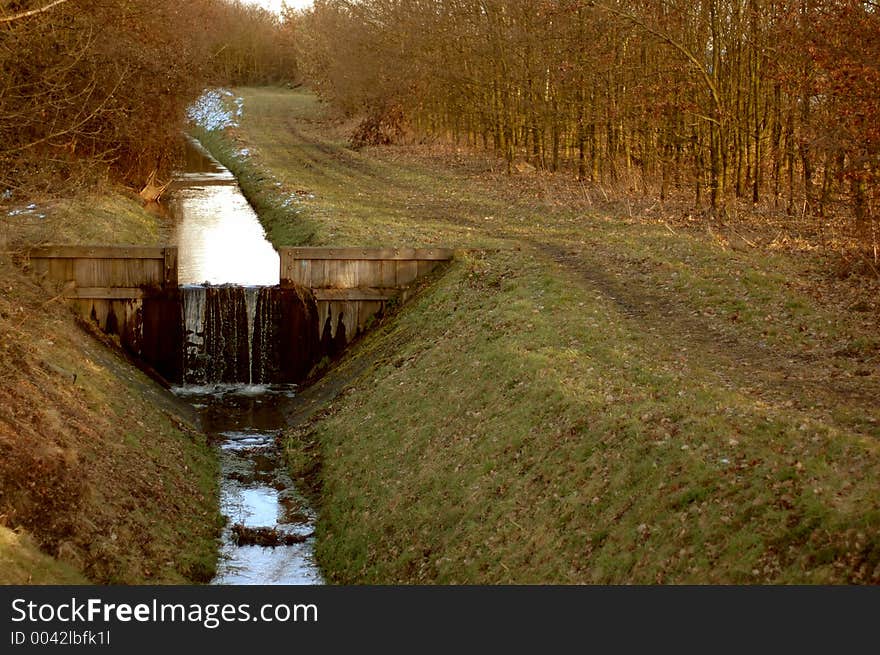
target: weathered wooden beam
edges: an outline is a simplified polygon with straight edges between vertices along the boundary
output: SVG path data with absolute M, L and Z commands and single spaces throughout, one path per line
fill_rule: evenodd
M 127 246 L 63 246 L 52 245 L 33 248 L 29 252 L 30 258 L 67 259 L 153 259 L 164 260 L 167 248 L 159 247 Z
M 164 288 L 170 289 L 178 287 L 178 251 L 177 247 L 166 247 L 164 250 Z
M 396 285 L 398 287 L 404 287 L 409 285 L 415 281 L 419 276 L 419 261 L 415 260 L 402 260 L 397 262 Z
M 406 261 L 410 260 L 421 261 L 447 261 L 452 259 L 454 255 L 454 250 L 447 248 L 425 248 L 421 249 L 403 248 L 335 248 L 297 247 L 278 249 L 282 259 L 288 258 L 303 260 L 373 260 Z
M 147 295 L 144 289 L 135 287 L 81 287 L 74 288 L 65 293 L 65 297 L 77 299 L 100 299 L 117 300 L 142 299 Z
M 368 288 L 354 288 L 340 289 L 320 288 L 311 290 L 317 301 L 373 301 L 377 302 L 386 301 L 397 295 L 392 290 Z

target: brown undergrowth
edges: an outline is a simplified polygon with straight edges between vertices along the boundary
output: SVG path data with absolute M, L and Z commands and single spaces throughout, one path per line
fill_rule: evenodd
M 114 348 L 88 335 L 59 297 L 59 289 L 34 279 L 12 263 L 9 250 L 0 256 L 0 522 L 4 536 L 0 543 L 0 584 L 88 581 L 95 583 L 179 583 L 207 581 L 213 575 L 218 525 L 216 502 L 216 461 L 204 438 L 184 419 L 185 413 L 168 394 L 122 358 Z M 91 210 L 92 230 L 99 231 L 102 243 L 131 234 L 149 240 L 149 233 L 124 220 L 128 211 L 144 224 L 155 223 L 140 210 L 129 206 L 130 201 L 106 197 Z M 55 218 L 33 214 L 31 219 L 39 230 L 49 229 Z M 111 224 L 126 224 L 128 231 L 100 230 L 105 217 Z M 88 222 L 90 202 L 81 198 L 82 220 Z M 28 243 L 23 237 L 13 240 L 17 253 Z M 51 208 L 39 208 L 38 213 L 51 213 Z

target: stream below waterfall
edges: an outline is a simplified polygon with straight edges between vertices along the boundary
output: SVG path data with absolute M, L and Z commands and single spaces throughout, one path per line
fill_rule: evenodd
M 273 384 L 273 368 L 280 358 L 271 348 L 282 320 L 273 309 L 278 303 L 279 258 L 231 172 L 214 159 L 196 140 L 188 139 L 186 168 L 174 177 L 170 203 L 175 222 L 174 242 L 179 252 L 178 276 L 183 300 L 184 360 L 184 384 L 173 390 L 197 410 L 203 431 L 218 445 L 221 465 L 220 506 L 227 521 L 223 530 L 221 556 L 214 584 L 322 584 L 322 577 L 313 556 L 313 537 L 316 515 L 287 473 L 280 438 L 294 404 L 296 385 Z

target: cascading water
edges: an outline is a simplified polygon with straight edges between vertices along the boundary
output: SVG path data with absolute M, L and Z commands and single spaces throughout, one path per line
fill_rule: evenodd
M 319 353 L 317 306 L 309 293 L 279 287 L 279 259 L 229 171 L 213 159 L 196 141 L 189 142 L 188 170 L 176 178 L 172 210 L 177 220 L 176 239 L 179 250 L 180 305 L 165 310 L 168 316 L 179 315 L 183 385 L 174 389 L 199 411 L 202 429 L 221 449 L 220 508 L 227 518 L 215 584 L 319 584 L 322 580 L 311 552 L 316 515 L 287 475 L 279 438 L 296 403 L 295 384 L 306 377 Z
M 247 326 L 248 358 L 248 379 L 251 384 L 254 380 L 254 355 L 253 348 L 255 327 L 257 299 L 262 289 L 249 287 L 244 289 Z
M 277 287 L 207 286 L 188 285 L 181 287 L 183 345 L 183 384 L 266 384 L 300 382 L 313 365 L 318 349 L 316 307 L 313 299 L 304 296 L 294 290 Z
M 252 383 L 256 381 L 251 378 L 251 352 L 254 312 L 248 312 L 248 305 L 255 305 L 255 301 L 248 303 L 248 296 L 255 297 L 260 289 L 232 286 L 187 286 L 181 288 L 184 344 L 183 384 L 234 383 Z

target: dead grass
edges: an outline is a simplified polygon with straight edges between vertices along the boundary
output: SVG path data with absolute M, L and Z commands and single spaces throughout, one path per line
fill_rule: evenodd
M 301 189 L 300 217 L 316 225 L 312 243 L 339 245 L 438 245 L 502 248 L 461 257 L 446 276 L 358 346 L 349 357 L 376 359 L 305 433 L 291 440 L 292 460 L 321 475 L 322 507 L 317 550 L 327 576 L 337 582 L 488 582 L 839 583 L 880 582 L 880 495 L 877 490 L 880 378 L 876 280 L 835 276 L 826 253 L 795 240 L 785 247 L 738 226 L 666 219 L 621 200 L 597 200 L 593 191 L 541 175 L 507 176 L 484 156 L 419 147 L 347 150 L 338 120 L 322 120 L 314 98 L 299 92 L 246 89 L 243 127 L 231 137 L 254 153 L 246 165 L 257 167 L 281 194 Z M 299 450 L 300 442 L 320 444 L 321 461 Z
M 157 245 L 166 241 L 170 228 L 169 220 L 159 207 L 145 209 L 135 194 L 118 187 L 105 186 L 81 196 L 62 199 L 32 198 L 30 203 L 15 205 L 0 205 L 0 246 L 7 250 L 51 243 L 56 244 Z
M 75 321 L 73 315 L 57 297 L 57 289 L 41 285 L 12 264 L 9 249 L 0 258 L 0 524 L 16 530 L 3 529 L 3 558 L 10 563 L 8 581 L 59 582 L 90 580 L 95 583 L 178 583 L 207 581 L 212 575 L 216 558 L 217 511 L 215 458 L 201 435 L 181 421 L 168 395 L 111 349 L 89 336 Z M 9 246 L 16 251 L 35 241 L 120 243 L 135 241 L 153 242 L 161 230 L 161 222 L 123 197 L 81 198 L 61 206 L 38 207 L 29 231 L 16 221 L 25 214 L 5 214 L 15 236 Z M 62 216 L 81 216 L 81 222 L 67 224 Z
M 77 571 L 40 551 L 29 535 L 0 527 L 0 585 L 48 584 L 88 584 L 87 580 Z

